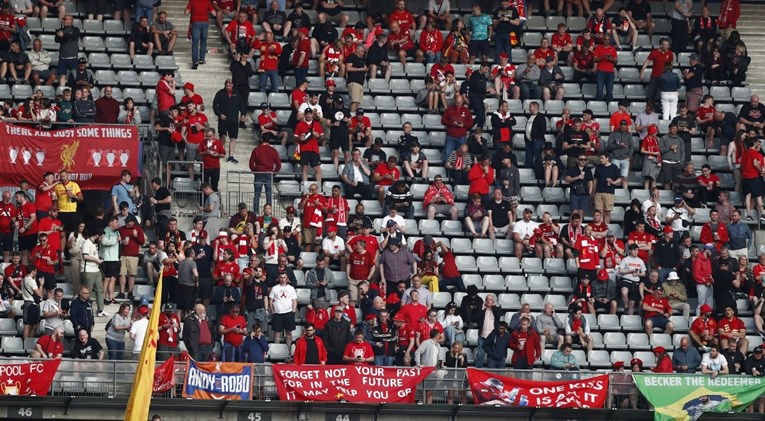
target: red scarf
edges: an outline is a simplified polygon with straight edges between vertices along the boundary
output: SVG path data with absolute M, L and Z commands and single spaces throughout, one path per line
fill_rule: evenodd
M 576 243 L 578 236 L 582 234 L 582 227 L 581 225 L 575 229 L 572 225 L 573 224 L 568 224 L 568 233 L 569 241 L 570 241 L 572 245 Z

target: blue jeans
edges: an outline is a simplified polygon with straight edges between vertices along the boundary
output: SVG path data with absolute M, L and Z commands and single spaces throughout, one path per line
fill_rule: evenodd
M 486 339 L 479 336 L 478 339 L 478 345 L 476 349 L 475 360 L 475 368 L 482 368 L 484 365 L 484 359 L 487 355 L 483 348 L 483 344 Z
M 479 128 L 483 128 L 486 120 L 486 109 L 483 100 L 475 97 L 469 97 L 469 105 L 475 116 L 474 121 L 474 127 Z
M 596 71 L 596 100 L 602 100 L 611 101 L 613 98 L 614 72 L 610 72 Z M 603 94 L 604 86 L 606 91 L 605 100 Z
M 439 281 L 439 290 L 443 292 L 447 291 L 447 287 L 451 286 L 455 287 L 459 292 L 466 292 L 466 287 L 465 287 L 463 279 L 460 277 L 449 278 L 441 277 Z
M 306 80 L 308 72 L 308 68 L 297 67 L 296 66 L 294 70 L 296 81 L 296 86 L 299 86 L 302 82 L 302 81 Z
M 261 192 L 263 188 L 265 188 L 266 200 L 266 204 L 272 205 L 272 177 L 268 174 L 255 174 L 254 191 L 254 202 L 253 212 L 260 212 L 260 204 Z
M 230 344 L 226 343 L 223 347 L 221 354 L 221 362 L 240 362 L 244 361 L 244 355 L 242 346 L 236 347 Z
M 375 356 L 374 359 L 374 365 L 377 366 L 393 366 L 394 364 L 394 356 Z
M 505 367 L 505 360 L 503 359 L 497 359 L 490 357 L 489 356 L 487 363 L 487 367 L 491 369 L 504 369 Z
M 534 82 L 521 81 L 518 84 L 520 90 L 521 98 L 522 100 L 531 99 L 541 99 L 541 90 L 538 84 Z
M 139 20 L 141 16 L 146 16 L 148 20 L 150 25 L 153 21 L 153 7 L 148 7 L 137 4 L 136 3 L 136 7 L 135 20 Z
M 666 280 L 670 272 L 674 271 L 674 269 L 672 268 L 662 268 L 658 269 L 659 273 L 659 282 L 662 283 Z
M 512 48 L 510 44 L 509 34 L 495 34 L 495 63 L 499 63 L 499 55 L 503 52 L 507 53 L 510 57 Z
M 426 63 L 436 63 L 440 61 L 441 56 L 441 52 L 428 52 L 424 54 L 424 58 Z
M 191 24 L 192 32 L 192 61 L 197 62 L 205 59 L 207 44 L 207 39 L 209 27 L 209 22 L 196 22 Z
M 574 195 L 570 195 L 570 205 L 571 211 L 578 210 L 586 211 L 590 201 L 591 196 L 587 195 L 580 195 L 582 196 Z
M 453 137 L 446 134 L 445 140 L 444 153 L 444 157 L 443 159 L 446 163 L 450 154 L 457 149 L 466 142 L 468 136 L 458 137 Z
M 465 340 L 465 336 L 464 332 L 457 332 L 457 328 L 452 325 L 447 325 L 444 329 L 446 340 L 446 345 L 450 346 L 456 341 L 460 341 L 464 346 Z
M 541 156 L 544 146 L 544 140 L 532 140 L 526 142 L 525 147 L 525 158 L 524 167 L 533 169 L 535 172 L 541 165 Z
M 125 341 L 117 341 L 106 337 L 106 342 L 108 350 L 108 360 L 124 360 Z
M 260 92 L 264 92 L 268 93 L 273 92 L 278 92 L 279 90 L 278 71 L 273 70 L 259 73 L 259 86 Z M 267 89 L 269 79 L 271 84 L 271 89 L 269 90 Z

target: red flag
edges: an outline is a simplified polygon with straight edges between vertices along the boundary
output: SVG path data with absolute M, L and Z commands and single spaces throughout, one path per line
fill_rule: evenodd
M 155 368 L 155 373 L 153 385 L 153 393 L 163 393 L 173 389 L 175 386 L 174 368 L 175 356 L 171 355 L 163 364 Z

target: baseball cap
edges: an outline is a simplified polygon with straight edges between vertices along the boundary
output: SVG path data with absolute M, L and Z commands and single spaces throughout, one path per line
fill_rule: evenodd
M 141 296 L 139 303 L 139 306 L 148 306 L 148 298 L 145 296 Z
M 630 366 L 638 365 L 638 366 L 642 368 L 643 366 L 643 362 L 641 359 L 637 358 L 633 358 L 630 362 Z
M 763 348 L 760 346 L 756 346 L 758 347 L 755 347 L 753 351 L 754 353 L 758 353 L 758 354 L 763 352 Z
M 268 103 L 266 102 L 264 102 L 260 104 L 260 108 L 263 109 L 268 109 L 270 107 Z
M 376 319 L 375 315 L 371 314 L 369 314 L 364 317 L 364 319 L 365 321 L 372 320 Z
M 502 52 L 499 56 L 500 59 L 508 59 L 509 57 L 507 53 L 508 52 Z
M 526 213 L 533 213 L 533 210 L 529 208 L 525 208 L 523 211 L 524 215 Z
M 149 311 L 148 307 L 139 307 L 138 312 L 141 315 L 146 315 L 150 312 Z
M 188 82 L 184 84 L 183 89 L 187 89 L 193 91 L 194 91 L 195 87 L 192 83 Z
M 404 316 L 404 315 L 399 312 L 397 312 L 393 318 L 393 321 L 396 322 L 405 322 L 406 320 Z
M 552 56 L 547 56 L 545 60 L 546 62 L 547 63 L 555 61 L 555 58 Z
M 219 239 L 221 237 L 228 237 L 228 234 L 226 230 L 220 230 L 218 235 Z
M 605 281 L 609 279 L 609 275 L 607 270 L 603 269 L 602 269 L 598 271 L 597 279 L 601 281 Z
M 201 230 L 198 236 L 199 239 L 207 239 L 209 235 L 207 231 L 205 230 Z
M 713 311 L 712 307 L 710 305 L 706 304 L 705 304 L 701 306 L 700 311 L 701 314 L 712 313 Z
M 176 309 L 176 304 L 171 302 L 170 302 L 163 304 L 163 311 L 168 312 L 174 312 Z
M 653 348 L 653 353 L 665 353 L 666 351 L 664 347 L 660 346 Z
M 388 242 L 388 245 L 392 245 L 399 246 L 401 243 L 399 239 L 400 238 L 393 237 L 395 238 L 391 238 Z
M 337 312 L 343 313 L 343 309 L 339 307 L 335 307 L 335 308 L 334 312 L 338 313 Z
M 335 226 L 331 226 L 327 228 L 327 232 L 329 233 L 330 232 L 335 232 L 336 234 L 337 230 L 337 227 Z
M 612 364 L 612 369 L 619 369 L 623 368 L 625 364 L 624 363 L 623 361 L 617 361 Z
M 326 86 L 336 86 L 336 81 L 335 83 L 334 79 L 328 79 L 326 82 Z
M 83 57 L 82 57 L 78 59 L 78 64 L 87 64 L 87 59 Z
M 666 226 L 665 228 L 664 226 L 663 232 L 664 234 L 668 234 L 673 232 L 672 228 L 670 226 Z
M 674 203 L 679 203 L 683 201 L 683 197 L 679 195 L 678 195 L 674 197 Z
M 387 221 L 386 226 L 387 228 L 393 227 L 397 225 L 396 221 L 392 219 L 391 219 Z
M 363 115 L 365 114 L 365 110 L 362 108 L 358 108 L 356 112 L 356 115 Z
M 287 206 L 286 212 L 288 213 L 292 213 L 292 214 L 296 213 L 296 208 L 295 210 L 294 206 L 289 206 L 288 208 Z

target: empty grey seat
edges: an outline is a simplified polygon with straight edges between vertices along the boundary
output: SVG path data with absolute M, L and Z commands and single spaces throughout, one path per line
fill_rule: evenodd
M 108 52 L 127 52 L 128 48 L 127 49 L 127 44 L 124 38 L 120 37 L 107 37 L 105 41 L 105 47 Z
M 398 93 L 403 93 L 410 94 L 412 91 L 409 81 L 405 79 L 393 79 L 389 81 L 389 85 L 391 92 L 395 94 Z
M 125 26 L 122 21 L 116 20 L 105 20 L 103 23 L 104 33 L 111 35 L 122 35 L 127 33 Z
M 143 71 L 139 74 L 141 85 L 145 87 L 155 87 L 160 80 L 160 76 L 158 72 L 154 71 Z
M 138 74 L 134 71 L 122 70 L 117 73 L 117 80 L 120 85 L 125 86 L 140 86 L 140 80 Z
M 136 55 L 133 60 L 133 65 L 136 70 L 151 70 L 155 69 L 155 66 L 151 56 L 143 55 Z
M 103 38 L 94 36 L 84 36 L 82 42 L 82 46 L 85 51 L 89 51 L 102 52 L 106 50 L 106 46 Z
M 157 56 L 155 60 L 155 64 L 157 69 L 162 70 L 177 70 L 178 66 L 176 63 L 174 56 Z
M 109 56 L 105 53 L 94 53 L 96 52 L 88 54 L 88 62 L 91 69 L 109 69 L 111 66 Z
M 13 98 L 18 99 L 25 99 L 30 97 L 33 93 L 33 89 L 30 85 L 16 84 L 12 86 L 11 91 Z

